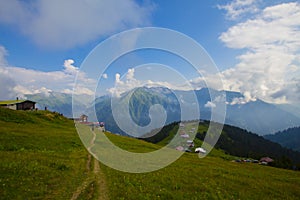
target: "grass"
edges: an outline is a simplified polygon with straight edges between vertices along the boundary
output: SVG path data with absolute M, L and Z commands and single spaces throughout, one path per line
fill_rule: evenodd
M 85 165 L 87 157 L 87 152 L 83 147 L 74 128 L 73 122 L 64 118 L 58 114 L 45 111 L 13 111 L 6 109 L 0 109 L 0 154 L 1 158 L 0 167 L 0 189 L 1 199 L 70 199 L 73 192 L 85 177 Z
M 95 175 L 87 171 L 87 153 L 80 140 L 72 122 L 55 113 L 44 111 L 12 111 L 0 108 L 0 189 L 1 199 L 70 199 L 76 190 L 91 176 L 106 180 L 105 184 L 110 199 L 195 199 L 300 199 L 300 173 L 294 171 L 281 169 L 250 163 L 236 163 L 230 161 L 231 157 L 218 150 L 213 150 L 207 157 L 200 159 L 195 153 L 185 153 L 176 161 L 167 167 L 153 172 L 136 174 L 122 172 L 100 164 L 101 173 Z M 144 153 L 154 151 L 162 146 L 131 138 L 124 137 L 99 131 L 96 138 L 95 145 L 101 145 L 101 149 L 106 147 L 103 138 L 104 134 L 115 144 L 125 150 Z M 99 199 L 99 179 L 92 179 L 76 199 Z M 89 143 L 93 136 L 88 134 L 83 139 L 85 143 Z M 90 168 L 95 168 L 92 162 Z M 81 128 L 88 129 L 86 126 Z
M 165 168 L 154 172 L 139 174 L 124 173 L 102 165 L 102 169 L 105 173 L 109 188 L 110 199 L 299 199 L 300 195 L 300 176 L 299 172 L 269 167 L 251 163 L 235 163 L 221 158 L 226 156 L 220 151 L 215 151 L 211 155 L 199 160 L 197 154 L 185 153 L 182 157 L 172 164 Z M 136 151 L 134 146 L 143 144 L 145 149 L 153 150 L 153 146 L 137 140 L 124 143 L 125 138 L 107 133 L 107 136 L 116 144 L 120 143 L 124 149 L 131 151 Z

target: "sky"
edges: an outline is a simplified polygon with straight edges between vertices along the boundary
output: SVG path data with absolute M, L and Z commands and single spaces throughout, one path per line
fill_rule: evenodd
M 132 88 L 145 85 L 152 86 L 166 86 L 172 89 L 199 89 L 208 85 L 215 89 L 241 92 L 245 97 L 231 103 L 243 103 L 260 99 L 272 103 L 281 103 L 299 106 L 300 98 L 300 1 L 276 0 L 234 0 L 230 1 L 222 0 L 201 1 L 195 0 L 186 1 L 174 0 L 159 1 L 155 0 L 136 1 L 126 0 L 66 0 L 62 1 L 32 0 L 23 1 L 19 0 L 0 0 L 0 100 L 12 99 L 27 94 L 57 92 L 72 93 L 75 79 L 81 84 L 77 94 L 94 95 L 95 89 L 88 86 L 98 84 L 97 95 L 118 95 Z M 118 58 L 101 74 L 94 77 L 87 73 L 81 68 L 94 48 L 115 34 L 136 28 L 159 27 L 173 30 L 183 34 L 200 44 L 216 66 L 219 71 L 212 73 L 199 72 L 184 60 L 170 53 L 151 49 L 129 53 Z M 125 39 L 119 48 L 124 49 L 137 45 L 140 38 L 138 34 Z M 214 84 L 215 80 L 221 77 L 223 83 L 222 87 Z M 96 72 L 100 66 L 93 62 L 93 66 Z M 99 58 L 106 56 L 100 53 Z

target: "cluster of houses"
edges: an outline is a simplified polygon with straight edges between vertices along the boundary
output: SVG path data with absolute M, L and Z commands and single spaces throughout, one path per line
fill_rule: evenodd
M 239 159 L 233 160 L 233 162 L 244 163 L 242 162 L 249 163 L 258 163 L 262 165 L 267 165 L 275 161 L 269 157 L 263 157 L 259 160 L 247 159 Z
M 94 130 L 94 128 L 97 128 L 104 132 L 105 132 L 105 123 L 103 122 L 89 122 L 88 120 L 88 116 L 84 114 L 83 113 L 80 117 L 76 118 L 71 118 L 77 123 L 79 123 L 87 125 L 92 127 L 92 130 Z
M 180 141 L 180 145 L 178 145 L 175 149 L 179 151 L 192 152 L 192 150 L 193 148 L 195 153 L 199 153 L 206 154 L 206 150 L 200 147 L 196 147 L 194 150 L 195 145 L 193 140 L 190 139 L 190 134 L 195 135 L 196 129 L 194 127 L 189 130 L 189 132 L 186 131 L 187 128 L 186 128 L 184 123 L 181 122 L 179 125 Z
M 191 128 L 188 133 L 186 130 L 185 124 L 181 122 L 179 125 L 179 131 L 181 140 L 180 143 L 175 149 L 179 151 L 192 152 L 192 149 L 194 149 L 194 152 L 197 153 L 206 154 L 207 152 L 204 148 L 200 147 L 193 148 L 195 147 L 194 141 L 190 139 L 190 137 L 189 133 L 194 135 L 196 130 L 194 129 L 196 128 Z M 268 157 L 263 157 L 259 160 L 247 159 L 239 159 L 232 161 L 234 162 L 238 162 L 243 163 L 241 162 L 254 163 L 258 163 L 263 165 L 267 165 L 273 162 L 274 162 L 274 160 Z

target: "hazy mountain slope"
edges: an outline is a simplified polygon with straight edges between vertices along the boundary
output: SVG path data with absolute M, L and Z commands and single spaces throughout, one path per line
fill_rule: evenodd
M 48 110 L 55 111 L 61 113 L 67 117 L 73 117 L 72 112 L 72 94 L 68 94 L 56 92 L 51 92 L 47 93 L 31 94 L 25 95 L 27 99 L 37 102 L 37 107 L 40 109 L 45 109 L 46 106 Z M 88 102 L 85 102 L 83 97 L 81 102 L 76 102 L 76 105 L 78 105 L 81 107 L 77 110 L 82 110 L 82 112 L 84 112 L 88 106 Z
M 274 105 L 264 102 L 260 100 L 256 100 L 255 102 L 249 102 L 245 104 L 241 105 L 227 105 L 227 123 L 246 129 L 259 134 L 260 135 L 264 135 L 276 132 L 276 131 L 299 125 L 300 119 L 293 115 L 287 112 L 280 109 Z
M 297 105 L 283 104 L 276 104 L 277 107 L 288 112 L 293 113 L 293 115 L 294 115 L 299 118 L 300 118 L 300 105 L 296 106 Z
M 300 127 L 296 127 L 294 128 L 290 128 L 283 131 L 278 132 L 274 134 L 267 135 L 263 136 L 267 139 L 280 144 L 285 147 L 292 149 L 293 149 L 300 152 Z

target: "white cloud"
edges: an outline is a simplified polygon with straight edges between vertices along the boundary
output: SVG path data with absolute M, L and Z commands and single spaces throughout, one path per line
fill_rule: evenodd
M 96 84 L 96 80 L 91 79 L 87 77 L 84 73 L 78 71 L 77 67 L 73 65 L 74 61 L 71 59 L 65 60 L 64 65 L 64 69 L 60 71 L 54 71 L 46 72 L 35 70 L 17 67 L 9 66 L 6 61 L 5 57 L 7 53 L 4 47 L 0 46 L 0 95 L 1 99 L 13 99 L 17 96 L 22 97 L 26 94 L 42 93 L 46 95 L 53 91 L 67 93 L 73 93 L 74 82 L 76 75 L 80 82 L 84 81 L 85 85 L 78 85 L 77 87 L 76 94 L 84 94 L 91 95 L 94 93 L 92 89 L 85 86 Z
M 111 88 L 107 89 L 107 90 L 112 96 L 119 97 L 123 93 L 131 90 L 138 87 L 164 87 L 175 90 L 191 90 L 192 86 L 188 83 L 182 83 L 181 81 L 181 85 L 177 85 L 173 83 L 170 83 L 166 81 L 162 81 L 144 80 L 138 80 L 135 76 L 135 70 L 134 68 L 130 68 L 124 76 L 123 79 L 119 73 L 115 73 L 115 86 Z
M 109 76 L 105 73 L 101 76 L 105 79 L 109 78 L 107 77 Z
M 268 7 L 263 10 L 253 18 L 237 24 L 230 28 L 220 36 L 220 40 L 226 44 L 229 48 L 242 49 L 247 50 L 238 57 L 239 63 L 234 67 L 226 70 L 221 73 L 224 83 L 225 90 L 241 91 L 244 95 L 249 93 L 250 99 L 260 98 L 266 101 L 278 103 L 295 103 L 300 101 L 300 94 L 294 92 L 299 88 L 300 82 L 298 77 L 300 77 L 300 54 L 300 3 L 285 3 Z M 235 99 L 236 103 L 241 103 L 241 100 Z
M 130 0 L 103 0 L 99 1 L 87 0 L 66 0 L 62 1 L 56 0 L 27 1 L 13 0 L 7 1 L 0 1 L 0 23 L 11 25 L 20 30 L 22 34 L 26 35 L 39 45 L 54 48 L 65 48 L 65 49 L 84 44 L 88 42 L 124 29 L 149 24 L 149 19 L 150 13 L 153 9 L 154 5 L 146 4 L 142 5 Z
M 215 108 L 216 106 L 216 104 L 212 103 L 214 102 L 208 101 L 204 106 L 204 107 L 209 108 Z
M 227 102 L 227 104 L 232 105 L 241 104 L 245 104 L 252 101 L 256 101 L 257 99 L 251 96 L 250 92 L 246 91 L 245 93 L 244 91 L 243 97 L 241 97 L 237 98 L 237 97 L 232 100 L 232 102 Z
M 126 78 L 128 81 L 135 80 L 134 77 L 134 72 L 135 72 L 134 68 L 130 68 L 132 69 L 128 69 L 128 71 L 126 75 Z
M 72 64 L 74 64 L 74 60 L 70 59 L 66 60 L 64 62 L 64 68 L 65 66 L 64 72 L 71 75 L 75 75 L 79 72 L 79 68 L 76 67 Z
M 73 93 L 74 82 L 77 75 L 77 79 L 85 82 L 85 86 L 78 85 L 76 88 L 76 94 L 87 94 L 89 95 L 94 94 L 90 88 L 85 88 L 90 84 L 95 83 L 95 80 L 87 78 L 82 72 L 77 74 L 78 68 L 73 66 L 74 60 L 66 60 L 64 64 L 65 69 L 61 71 L 56 71 L 46 72 L 28 69 L 16 67 L 8 67 L 7 69 L 9 73 L 16 77 L 15 82 L 19 86 L 15 88 L 16 92 L 23 94 L 41 93 L 45 93 L 45 91 L 53 91 L 67 93 Z
M 135 71 L 133 67 L 132 69 L 128 69 L 128 71 L 126 75 L 126 77 L 124 81 L 121 80 L 121 75 L 118 73 L 115 74 L 115 86 L 112 88 L 108 89 L 108 92 L 113 96 L 118 97 L 123 93 L 130 90 L 143 85 L 142 82 L 136 79 L 135 80 L 134 73 Z
M 246 14 L 252 14 L 258 12 L 259 8 L 258 10 L 257 4 L 258 0 L 234 0 L 229 3 L 225 5 L 218 5 L 217 7 L 222 10 L 225 10 L 227 18 L 231 20 L 235 20 Z

